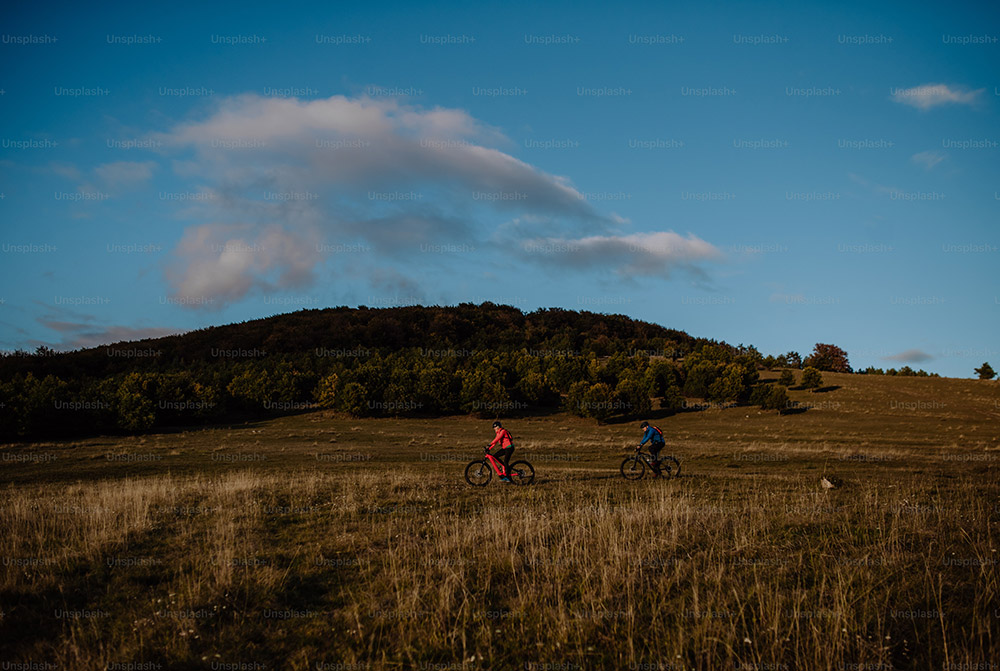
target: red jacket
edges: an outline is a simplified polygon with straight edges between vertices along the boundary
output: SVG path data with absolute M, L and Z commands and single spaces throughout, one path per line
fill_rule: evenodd
M 512 446 L 512 436 L 505 428 L 501 428 L 496 432 L 496 436 L 489 446 L 492 449 L 499 441 L 501 450 L 511 446 Z

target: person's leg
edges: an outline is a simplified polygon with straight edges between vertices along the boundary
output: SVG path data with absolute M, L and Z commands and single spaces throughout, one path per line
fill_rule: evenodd
M 514 446 L 510 446 L 504 450 L 504 472 L 509 478 L 510 472 L 510 460 L 514 450 Z
M 655 473 L 659 474 L 660 470 L 660 460 L 659 455 L 664 446 L 663 444 L 658 445 L 654 444 L 651 444 L 650 450 L 653 460 L 651 464 Z

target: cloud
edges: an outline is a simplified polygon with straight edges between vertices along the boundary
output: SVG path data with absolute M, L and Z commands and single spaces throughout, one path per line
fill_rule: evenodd
M 610 270 L 621 276 L 669 277 L 673 271 L 680 269 L 702 276 L 701 263 L 720 259 L 724 256 L 721 251 L 711 244 L 689 233 L 686 237 L 671 231 L 621 235 L 590 236 L 576 239 L 551 237 L 526 240 L 521 245 L 521 250 L 527 258 L 534 259 L 546 264 L 553 264 L 579 269 L 599 269 Z
M 465 220 L 448 216 L 430 207 L 426 207 L 407 212 L 400 212 L 365 220 L 349 221 L 343 227 L 343 232 L 365 239 L 374 247 L 375 251 L 401 255 L 411 254 L 415 250 L 421 250 L 435 240 L 452 239 L 464 239 L 472 234 Z
M 599 213 L 566 177 L 549 174 L 496 148 L 505 142 L 503 135 L 459 109 L 425 108 L 388 98 L 332 96 L 326 99 L 266 98 L 250 94 L 224 99 L 205 119 L 180 124 L 153 137 L 172 157 L 177 176 L 202 182 L 197 187 L 216 197 L 187 206 L 183 215 L 196 220 L 173 251 L 165 276 L 182 305 L 216 308 L 254 292 L 308 283 L 323 256 L 308 249 L 364 239 L 380 254 L 393 254 L 401 264 L 422 244 L 470 244 L 489 237 L 491 221 L 501 215 L 536 216 L 546 224 L 534 227 L 531 235 L 606 234 L 627 222 L 618 215 Z M 228 253 L 225 245 L 262 248 L 249 255 Z M 381 280 L 369 269 L 366 279 L 373 284 Z
M 156 166 L 153 161 L 136 162 L 124 161 L 99 164 L 94 170 L 95 173 L 107 187 L 114 188 L 133 185 L 150 179 Z
M 64 178 L 75 181 L 80 181 L 83 177 L 81 171 L 75 166 L 71 164 L 63 162 L 54 162 L 49 163 L 49 169 L 55 174 Z
M 899 103 L 908 105 L 920 109 L 928 109 L 949 103 L 960 104 L 974 104 L 985 89 L 969 90 L 961 88 L 954 88 L 944 84 L 926 84 L 906 89 L 894 89 L 892 93 L 892 100 Z
M 309 229 L 293 231 L 276 224 L 262 227 L 213 223 L 187 228 L 166 271 L 167 278 L 175 290 L 175 296 L 184 307 L 218 309 L 219 303 L 239 300 L 256 287 L 269 290 L 293 288 L 310 284 L 313 278 L 313 270 L 320 258 L 320 247 Z
M 46 318 L 39 318 L 38 322 L 62 335 L 61 342 L 53 344 L 54 349 L 67 350 L 92 347 L 127 341 L 133 341 L 159 337 L 181 333 L 183 329 L 159 327 L 142 327 L 138 328 L 118 325 L 102 326 L 87 321 L 77 322 Z
M 391 99 L 349 98 L 342 96 L 307 101 L 290 98 L 266 98 L 250 94 L 225 100 L 211 117 L 203 121 L 181 125 L 155 138 L 169 148 L 190 148 L 198 159 L 189 169 L 237 184 L 267 177 L 287 185 L 318 183 L 363 195 L 373 191 L 373 200 L 397 198 L 398 193 L 377 191 L 387 188 L 445 187 L 456 197 L 490 203 L 499 208 L 541 210 L 564 215 L 605 220 L 565 178 L 548 174 L 497 149 L 485 145 L 502 139 L 498 132 L 477 122 L 464 111 L 439 108 L 426 110 Z
M 942 152 L 932 151 L 927 151 L 919 152 L 911 156 L 911 160 L 919 165 L 923 165 L 928 171 L 946 158 L 946 154 Z
M 905 363 L 918 363 L 933 360 L 933 356 L 919 349 L 909 349 L 897 354 L 883 357 L 883 360 Z

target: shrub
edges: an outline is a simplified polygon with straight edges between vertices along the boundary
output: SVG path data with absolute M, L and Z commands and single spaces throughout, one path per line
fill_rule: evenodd
M 795 382 L 795 377 L 791 370 L 785 369 L 781 374 L 778 380 L 778 384 L 787 387 L 792 386 Z
M 801 387 L 808 389 L 814 389 L 820 387 L 822 384 L 822 377 L 820 371 L 812 367 L 808 367 L 803 370 L 801 381 Z
M 776 410 L 780 413 L 789 407 L 790 401 L 786 388 L 782 386 L 772 386 L 765 400 L 761 404 L 761 408 L 767 410 Z

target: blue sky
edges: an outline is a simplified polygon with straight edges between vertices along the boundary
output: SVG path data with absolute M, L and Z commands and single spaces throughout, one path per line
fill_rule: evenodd
M 2 11 L 0 194 L 0 348 L 71 348 L 175 332 L 307 308 L 495 301 L 527 309 L 553 306 L 624 314 L 776 354 L 830 341 L 846 349 L 855 368 L 911 366 L 965 378 L 983 361 L 999 364 L 1000 12 L 975 6 L 744 4 L 497 4 L 289 3 L 263 9 L 236 4 L 46 8 L 23 3 Z

